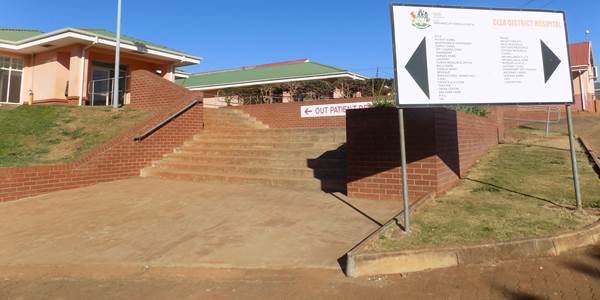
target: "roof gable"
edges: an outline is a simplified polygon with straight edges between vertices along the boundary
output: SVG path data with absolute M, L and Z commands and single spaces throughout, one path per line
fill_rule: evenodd
M 171 51 L 178 51 L 178 50 L 159 44 L 149 41 L 132 37 L 127 35 L 121 34 L 121 41 L 128 41 L 135 44 L 142 44 L 144 45 Z M 104 29 L 98 28 L 75 28 L 75 29 L 86 32 L 96 35 L 104 36 L 112 39 L 116 39 L 116 33 Z
M 591 57 L 591 42 L 582 42 L 569 45 L 569 53 L 571 66 L 577 66 L 588 65 L 592 64 Z

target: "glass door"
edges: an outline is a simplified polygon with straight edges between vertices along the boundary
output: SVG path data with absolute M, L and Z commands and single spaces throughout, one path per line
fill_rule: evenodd
M 112 105 L 113 97 L 114 72 L 114 68 L 110 63 L 98 62 L 94 61 L 92 65 L 91 81 L 89 82 L 90 100 L 90 105 L 100 105 L 107 106 Z M 121 65 L 119 75 L 119 89 L 118 100 L 120 104 L 123 104 L 123 96 L 126 90 L 126 73 L 127 75 L 126 66 Z
M 91 98 L 90 105 L 94 106 L 97 105 L 103 105 L 108 106 L 110 98 L 110 93 L 112 89 L 112 80 L 110 74 L 110 69 L 99 67 L 94 66 L 92 69 L 91 94 Z

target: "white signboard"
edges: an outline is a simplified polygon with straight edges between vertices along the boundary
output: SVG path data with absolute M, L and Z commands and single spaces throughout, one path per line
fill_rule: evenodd
M 398 103 L 402 105 L 484 104 L 504 103 L 572 103 L 573 100 L 564 12 L 543 11 L 441 7 L 394 4 L 392 8 L 392 19 Z
M 356 109 L 367 108 L 371 106 L 372 102 L 357 102 L 353 103 L 342 103 L 332 104 L 318 105 L 300 106 L 300 112 L 301 118 L 321 117 L 346 116 L 346 110 L 352 109 Z

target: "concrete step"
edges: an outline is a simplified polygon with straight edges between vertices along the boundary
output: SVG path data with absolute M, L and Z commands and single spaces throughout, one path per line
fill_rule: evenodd
M 344 157 L 343 153 L 334 153 L 321 149 L 304 149 L 300 150 L 278 149 L 242 149 L 220 148 L 212 148 L 208 149 L 203 147 L 184 147 L 176 148 L 174 152 L 177 153 L 200 153 L 205 155 L 216 156 L 216 155 L 233 156 L 239 155 L 249 157 L 263 157 L 285 159 L 295 158 L 299 157 L 308 159 L 313 158 L 317 158 L 323 155 L 328 155 L 328 158 L 342 158 Z
M 204 109 L 205 130 L 200 133 L 170 154 L 164 156 L 162 160 L 154 162 L 152 166 L 142 170 L 141 175 L 183 180 L 220 182 L 225 181 L 258 184 L 298 189 L 318 189 L 328 191 L 344 191 L 346 186 L 345 153 L 341 147 L 346 140 L 345 129 L 331 128 L 269 129 L 264 124 L 240 110 L 230 109 Z
M 204 109 L 204 120 L 206 128 L 211 128 L 230 129 L 242 127 L 247 127 L 257 129 L 266 129 L 269 127 L 261 122 L 240 110 L 224 109 Z
M 282 134 L 299 133 L 322 134 L 337 134 L 341 133 L 345 134 L 345 129 L 339 128 L 270 128 L 268 129 L 254 129 L 240 130 L 240 132 L 248 132 L 253 133 L 258 131 L 260 132 L 274 134 Z
M 304 179 L 280 177 L 248 176 L 240 176 L 217 174 L 202 173 L 196 172 L 186 172 L 171 170 L 166 170 L 155 168 L 143 169 L 142 177 L 158 177 L 168 179 L 194 181 L 204 182 L 208 181 L 221 182 L 231 182 L 251 184 L 256 184 L 295 189 L 320 189 L 327 192 L 334 192 L 345 191 L 345 180 L 334 179 L 330 180 L 308 179 Z
M 217 164 L 190 162 L 161 161 L 154 163 L 154 167 L 162 170 L 191 171 L 201 173 L 206 173 L 223 175 L 258 176 L 280 177 L 301 178 L 340 178 L 342 179 L 346 177 L 345 169 L 341 168 L 333 168 L 327 169 L 321 168 L 315 169 L 311 169 L 307 167 L 301 168 L 293 168 L 287 167 L 279 168 L 260 166 L 245 166 L 222 164 Z
M 316 136 L 321 137 L 329 137 L 335 139 L 338 141 L 345 141 L 347 132 L 338 130 L 333 131 L 317 130 L 308 130 L 296 129 L 292 130 L 286 129 L 241 129 L 231 130 L 212 128 L 214 129 L 208 129 L 196 136 L 217 137 L 254 137 L 258 136 L 265 137 L 291 137 L 295 138 L 308 137 L 312 137 Z
M 251 156 L 247 157 L 238 155 L 232 156 L 216 155 L 212 156 L 201 153 L 172 153 L 164 156 L 163 160 L 157 162 L 167 161 L 180 162 L 191 162 L 208 164 L 212 163 L 217 164 L 224 164 L 242 166 L 261 166 L 279 168 L 302 168 L 306 167 L 311 168 L 345 168 L 345 158 L 333 159 L 315 159 L 297 158 L 299 157 L 288 159 L 264 158 Z
M 193 136 L 192 141 L 221 142 L 246 142 L 267 143 L 272 142 L 295 143 L 317 142 L 334 143 L 343 143 L 346 141 L 345 137 L 338 136 L 314 135 L 299 136 L 289 135 L 236 135 L 212 135 L 203 133 Z
M 239 141 L 205 140 L 191 140 L 184 143 L 183 147 L 199 147 L 207 149 L 215 149 L 213 148 L 227 149 L 295 149 L 299 150 L 304 149 L 321 149 L 325 151 L 332 149 L 336 149 L 342 145 L 341 143 L 321 142 L 289 142 L 285 141 L 281 142 L 277 141 L 251 141 L 253 140 Z

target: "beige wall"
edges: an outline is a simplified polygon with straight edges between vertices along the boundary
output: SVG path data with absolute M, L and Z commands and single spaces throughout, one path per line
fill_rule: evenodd
M 593 70 L 590 66 L 588 69 L 581 72 L 577 71 L 573 71 L 573 82 L 575 93 L 577 95 L 581 94 L 580 81 L 581 79 L 581 84 L 583 85 L 583 89 L 585 93 L 594 93 L 594 85 Z
M 109 63 L 114 63 L 114 53 L 109 50 L 92 47 L 86 51 L 86 58 L 82 59 L 84 45 L 74 45 L 32 55 L 21 55 L 4 52 L 0 52 L 1 56 L 13 57 L 23 59 L 25 64 L 23 70 L 21 96 L 21 104 L 28 101 L 29 90 L 33 91 L 34 101 L 45 100 L 64 100 L 68 99 L 75 100 L 79 98 L 81 87 L 81 64 L 84 63 L 84 75 L 83 98 L 87 100 L 87 83 L 91 75 L 91 61 L 99 61 Z M 127 65 L 129 72 L 141 69 L 152 71 L 161 70 L 164 78 L 171 80 L 174 68 L 169 62 L 146 58 L 126 53 L 121 53 L 121 64 Z
M 70 48 L 61 48 L 61 49 L 40 53 L 33 55 L 12 55 L 4 53 L 0 53 L 0 55 L 18 57 L 24 59 L 25 65 L 23 71 L 21 95 L 21 103 L 27 102 L 30 89 L 34 95 L 34 100 L 65 99 L 65 90 L 67 86 L 67 82 L 71 80 L 69 71 L 71 63 L 70 55 L 71 51 Z

